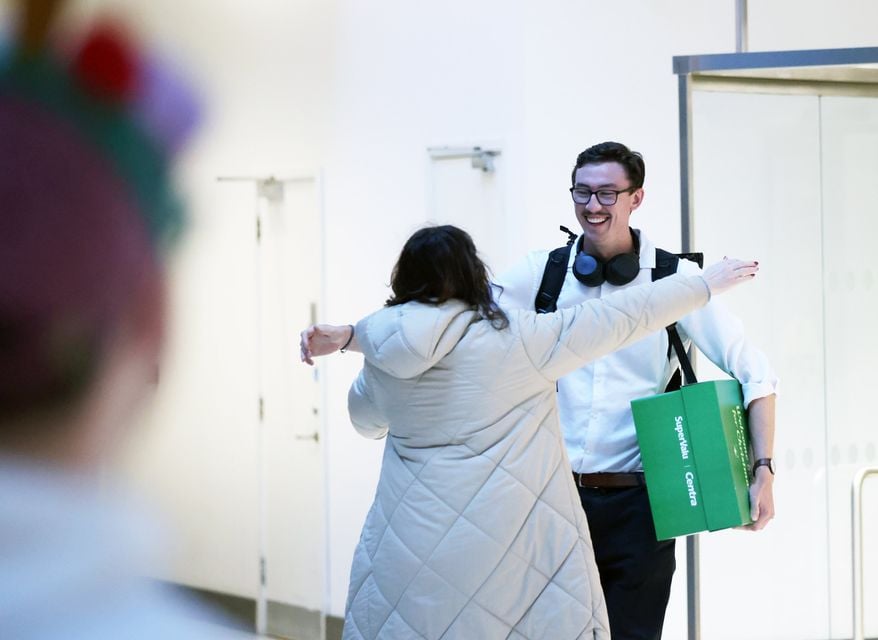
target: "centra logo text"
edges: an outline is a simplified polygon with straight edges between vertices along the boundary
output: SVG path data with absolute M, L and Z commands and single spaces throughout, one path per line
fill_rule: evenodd
M 694 482 L 694 474 L 691 472 L 686 472 L 685 476 L 686 484 L 688 489 L 688 493 L 690 501 L 690 505 L 694 507 L 698 505 L 697 497 L 697 493 L 695 489 Z

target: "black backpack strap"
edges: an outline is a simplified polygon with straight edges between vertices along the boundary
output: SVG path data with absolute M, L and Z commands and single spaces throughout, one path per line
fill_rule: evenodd
M 685 384 L 692 384 L 697 382 L 690 360 L 683 346 L 682 340 L 674 323 L 666 328 L 669 341 L 667 357 L 671 358 L 672 348 L 676 352 L 680 365 L 683 370 L 683 377 L 679 368 L 675 371 L 666 387 L 665 392 L 678 390 L 682 384 L 685 376 Z M 675 254 L 656 247 L 656 265 L 652 270 L 652 280 L 654 281 L 676 273 L 680 257 L 697 263 L 699 267 L 703 267 L 703 253 L 687 253 Z
M 682 253 L 676 254 L 679 258 L 682 258 L 696 263 L 701 268 L 703 268 L 704 254 L 700 252 L 690 252 L 686 253 Z
M 534 307 L 537 313 L 548 313 L 556 311 L 558 298 L 566 276 L 566 271 L 572 246 L 577 236 L 569 229 L 563 225 L 559 228 L 569 236 L 566 246 L 557 248 L 550 252 L 543 275 L 534 303 Z
M 652 270 L 652 281 L 656 281 L 663 278 L 676 273 L 679 260 L 679 256 L 656 247 L 656 265 Z
M 551 313 L 557 309 L 557 300 L 564 282 L 572 244 L 552 250 L 549 254 L 538 292 L 534 302 L 534 307 L 537 313 Z
M 698 382 L 689 358 L 683 345 L 682 340 L 676 328 L 676 323 L 666 327 L 670 343 L 677 355 L 678 359 L 683 371 L 683 376 L 686 384 L 693 384 Z M 679 370 L 674 374 L 678 378 Z

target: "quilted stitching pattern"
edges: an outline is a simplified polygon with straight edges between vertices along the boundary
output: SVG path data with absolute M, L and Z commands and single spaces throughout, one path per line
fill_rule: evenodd
M 382 310 L 357 325 L 367 364 L 351 391 L 352 420 L 368 432 L 370 419 L 390 426 L 379 484 L 353 563 L 344 636 L 347 640 L 425 638 L 434 639 L 550 638 L 554 640 L 608 638 L 605 607 L 587 529 L 562 442 L 554 399 L 554 380 L 584 363 L 666 324 L 708 300 L 702 279 L 672 276 L 648 288 L 630 288 L 597 305 L 586 305 L 537 318 L 527 312 L 512 316 L 510 329 L 498 332 L 459 302 L 436 306 L 409 304 Z M 491 364 L 484 354 L 502 354 Z
M 508 391 L 476 375 L 485 369 L 484 362 L 468 362 L 474 353 L 460 345 L 462 363 L 450 362 L 446 368 L 404 381 L 373 367 L 368 374 L 375 383 L 372 393 L 391 421 L 391 434 L 387 441 L 379 489 L 354 559 L 344 638 L 575 638 L 606 634 L 597 574 L 589 569 L 591 554 L 581 509 L 570 479 L 553 405 L 554 386 L 536 373 L 516 341 L 505 336 L 520 363 L 503 371 L 527 371 L 528 400 L 517 406 L 509 401 Z M 475 412 L 469 420 L 429 420 L 417 410 L 425 387 L 439 386 L 430 378 L 433 373 L 456 391 L 479 394 L 485 406 L 503 407 L 498 411 Z M 377 338 L 384 349 L 393 343 L 385 332 Z M 403 405 L 395 403 L 400 394 L 410 400 Z M 416 438 L 416 433 L 429 429 L 428 438 Z M 597 606 L 600 615 L 596 623 L 592 611 Z

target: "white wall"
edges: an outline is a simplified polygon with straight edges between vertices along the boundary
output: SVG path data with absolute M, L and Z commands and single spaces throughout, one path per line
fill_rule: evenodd
M 328 237 L 328 265 L 328 318 L 338 321 L 357 316 L 381 303 L 391 264 L 403 239 L 424 216 L 421 159 L 426 146 L 469 142 L 486 138 L 504 140 L 504 164 L 509 177 L 506 197 L 512 255 L 532 247 L 560 245 L 559 223 L 573 223 L 567 194 L 570 166 L 579 150 L 603 139 L 622 139 L 644 153 L 648 163 L 647 200 L 635 218 L 664 246 L 678 247 L 679 188 L 676 77 L 671 74 L 671 56 L 734 50 L 734 3 L 673 2 L 588 3 L 559 1 L 544 3 L 447 3 L 440 9 L 385 1 L 376 12 L 357 2 L 340 3 L 336 63 L 338 88 L 327 184 Z M 358 365 L 349 359 L 330 372 L 330 423 L 335 445 L 331 474 L 332 557 L 333 611 L 341 612 L 350 554 L 375 483 L 354 484 L 351 479 L 362 476 L 364 463 L 377 464 L 380 446 L 358 441 L 347 428 L 342 397 Z M 668 623 L 668 638 L 683 634 L 683 598 L 678 579 Z M 800 34 L 800 47 L 849 46 L 845 41 L 828 42 L 819 22 L 812 21 L 810 31 L 822 37 L 813 43 Z M 361 278 L 350 282 L 351 263 L 343 256 L 357 256 L 360 246 L 381 260 L 355 261 Z M 773 48 L 770 36 L 760 39 L 751 14 L 752 47 Z M 763 34 L 790 30 L 790 19 L 782 14 Z M 858 15 L 866 7 L 852 6 L 836 9 L 848 16 Z M 487 75 L 487 84 L 481 86 L 472 82 Z
M 570 168 L 578 151 L 606 138 L 622 140 L 644 153 L 647 163 L 646 202 L 634 218 L 664 247 L 679 247 L 679 177 L 677 79 L 671 72 L 672 56 L 734 51 L 734 2 L 655 2 L 647 0 L 608 3 L 559 0 L 538 3 L 448 2 L 439 7 L 398 1 L 369 5 L 352 0 L 338 3 L 335 110 L 327 165 L 328 319 L 339 322 L 359 316 L 384 300 L 391 265 L 405 236 L 423 219 L 422 157 L 426 146 L 491 138 L 504 141 L 511 254 L 562 243 L 557 224 L 574 225 L 568 194 Z M 331 489 L 333 613 L 341 613 L 350 554 L 375 484 L 351 482 L 364 476 L 363 465 L 378 465 L 380 445 L 358 441 L 348 429 L 344 413 L 344 392 L 358 365 L 351 358 L 333 363 L 329 383 L 330 426 L 336 447 L 332 455 Z M 798 2 L 750 2 L 750 50 L 873 46 L 878 5 L 869 1 L 819 2 L 804 8 Z M 684 570 L 681 566 L 666 628 L 666 638 L 684 637 Z M 352 281 L 351 255 L 360 277 Z M 369 479 L 377 478 L 377 467 L 371 466 Z
M 212 115 L 202 141 L 187 163 L 187 184 L 193 196 L 195 227 L 176 271 L 177 297 L 190 316 L 177 327 L 186 336 L 211 323 L 215 332 L 236 334 L 247 319 L 242 306 L 223 297 L 223 283 L 238 276 L 230 265 L 245 259 L 229 249 L 238 222 L 215 189 L 216 175 L 297 172 L 325 168 L 326 302 L 322 321 L 350 322 L 383 303 L 391 267 L 404 238 L 425 219 L 426 147 L 496 140 L 502 145 L 509 254 L 561 243 L 557 224 L 575 224 L 567 190 L 571 165 L 580 149 L 601 140 L 618 139 L 644 153 L 647 163 L 646 201 L 633 220 L 668 249 L 678 247 L 679 191 L 676 77 L 671 72 L 672 55 L 731 52 L 734 46 L 734 2 L 691 0 L 548 0 L 544 2 L 365 0 L 126 2 L 91 2 L 134 7 L 148 30 L 178 44 L 204 81 Z M 330 614 L 342 615 L 352 549 L 373 494 L 382 444 L 364 441 L 351 431 L 344 406 L 347 387 L 359 366 L 358 357 L 350 353 L 322 363 L 326 384 L 329 470 Z M 869 0 L 823 0 L 806 6 L 793 0 L 750 2 L 750 50 L 873 46 L 878 4 Z M 237 481 L 252 486 L 253 477 L 225 479 L 222 472 L 253 447 L 236 421 L 220 414 L 202 423 L 185 424 L 189 436 L 180 436 L 181 425 L 158 424 L 141 458 L 182 446 L 176 461 L 165 459 L 166 476 L 158 493 L 196 496 L 203 484 Z M 202 528 L 182 504 L 168 498 L 191 548 L 206 538 L 222 566 L 194 568 L 184 552 L 176 574 L 183 581 L 210 587 L 235 564 L 235 580 L 223 578 L 221 585 L 251 581 L 255 568 L 248 558 L 254 537 L 249 513 L 222 513 L 215 498 L 205 497 L 222 520 Z M 665 637 L 683 637 L 683 603 L 678 579 Z M 231 392 L 244 380 L 218 368 L 214 384 Z M 250 354 L 244 336 L 239 352 L 229 363 L 246 373 Z M 204 442 L 211 442 L 212 464 L 202 461 Z M 228 314 L 208 313 L 218 305 Z

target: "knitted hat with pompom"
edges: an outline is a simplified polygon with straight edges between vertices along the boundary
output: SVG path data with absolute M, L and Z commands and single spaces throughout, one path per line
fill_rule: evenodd
M 98 23 L 76 45 L 52 46 L 48 33 L 52 15 L 25 10 L 16 39 L 0 47 L 0 386 L 0 424 L 32 410 L 47 408 L 73 400 L 88 384 L 103 355 L 104 346 L 138 292 L 160 279 L 162 256 L 184 228 L 183 209 L 172 185 L 171 161 L 197 123 L 198 111 L 192 92 L 170 67 L 139 53 L 130 34 L 115 23 Z

